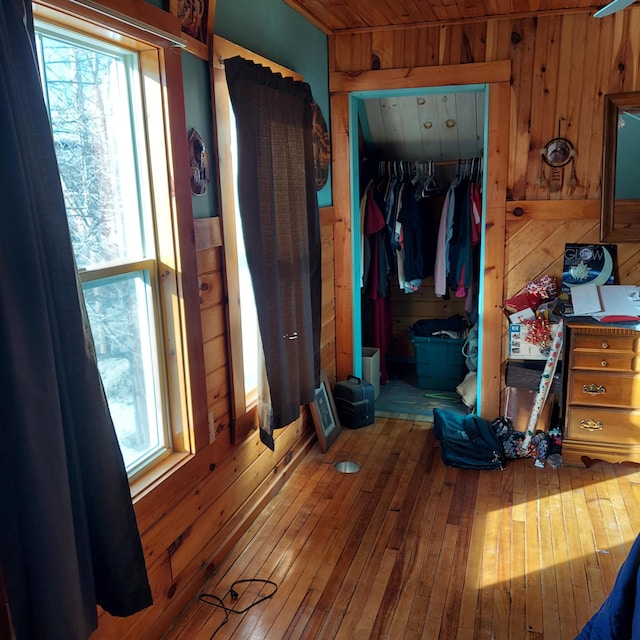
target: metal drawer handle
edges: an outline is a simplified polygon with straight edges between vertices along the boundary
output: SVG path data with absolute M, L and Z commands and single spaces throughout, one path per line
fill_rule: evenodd
M 585 430 L 592 431 L 603 430 L 604 427 L 603 423 L 597 420 L 589 419 L 591 420 L 580 420 L 580 428 Z
M 607 361 L 606 360 L 602 360 L 601 362 L 601 366 L 603 367 L 607 367 L 608 365 Z
M 582 388 L 583 392 L 593 396 L 594 395 L 600 395 L 606 393 L 606 388 L 601 385 L 599 386 L 595 384 L 588 385 L 584 384 Z
M 601 345 L 603 349 L 608 349 L 609 347 L 608 343 L 604 341 L 601 344 Z

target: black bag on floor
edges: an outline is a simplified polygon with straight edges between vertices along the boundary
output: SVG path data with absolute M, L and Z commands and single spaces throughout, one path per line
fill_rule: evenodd
M 488 421 L 478 416 L 470 414 L 464 415 L 451 411 L 434 408 L 434 434 L 440 441 L 440 450 L 442 459 L 445 465 L 465 469 L 504 469 L 506 462 L 506 458 L 503 447 L 492 426 Z

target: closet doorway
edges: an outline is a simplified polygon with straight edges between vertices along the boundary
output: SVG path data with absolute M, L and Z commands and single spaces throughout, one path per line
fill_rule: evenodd
M 362 375 L 362 360 L 356 356 L 368 347 L 379 348 L 381 382 L 377 413 L 403 413 L 430 416 L 433 405 L 463 411 L 480 409 L 481 370 L 466 378 L 468 362 L 461 353 L 468 329 L 475 325 L 480 345 L 484 294 L 485 215 L 486 199 L 485 145 L 488 134 L 488 85 L 472 85 L 351 92 L 349 99 L 350 130 L 359 134 L 350 136 L 352 213 L 352 234 L 353 280 L 353 346 L 355 375 Z M 368 199 L 376 202 L 373 206 L 388 224 L 379 237 L 392 248 L 381 247 L 367 235 Z M 372 243 L 376 272 L 381 273 L 379 259 L 385 253 L 398 263 L 388 265 L 389 283 L 374 285 L 389 297 L 381 299 L 371 290 Z M 466 246 L 466 257 L 459 256 L 456 267 L 449 268 L 449 254 L 459 250 L 451 240 L 451 233 Z M 402 222 L 401 208 L 415 208 L 414 218 L 419 220 L 418 227 Z M 449 211 L 448 239 L 442 244 L 441 221 L 445 223 Z M 440 339 L 424 337 L 440 330 L 448 332 Z M 455 229 L 453 223 L 454 207 L 447 204 L 457 196 Z M 465 379 L 463 397 L 455 389 Z M 434 358 L 439 362 L 438 370 L 431 371 Z M 460 208 L 462 193 L 468 202 Z M 463 210 L 466 224 L 460 225 Z

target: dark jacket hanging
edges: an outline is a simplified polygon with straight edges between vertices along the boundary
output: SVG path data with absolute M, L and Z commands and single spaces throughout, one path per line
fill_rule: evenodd
M 8 0 L 0 4 L 0 122 L 3 140 L 0 155 L 0 270 L 0 349 L 3 355 L 0 382 L 0 560 L 17 640 L 85 640 L 97 626 L 96 603 L 116 616 L 126 616 L 151 604 L 151 595 L 126 472 L 104 396 L 77 279 L 51 133 L 40 86 L 33 36 L 30 1 Z

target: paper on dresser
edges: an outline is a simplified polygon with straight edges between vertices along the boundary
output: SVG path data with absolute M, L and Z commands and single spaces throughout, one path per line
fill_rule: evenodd
M 571 290 L 573 309 L 573 315 L 580 316 L 585 316 L 595 314 L 603 311 L 597 284 L 588 283 L 574 288 Z
M 598 287 L 602 311 L 590 314 L 597 318 L 604 316 L 617 316 L 640 317 L 640 297 L 638 289 L 635 285 L 605 285 Z

